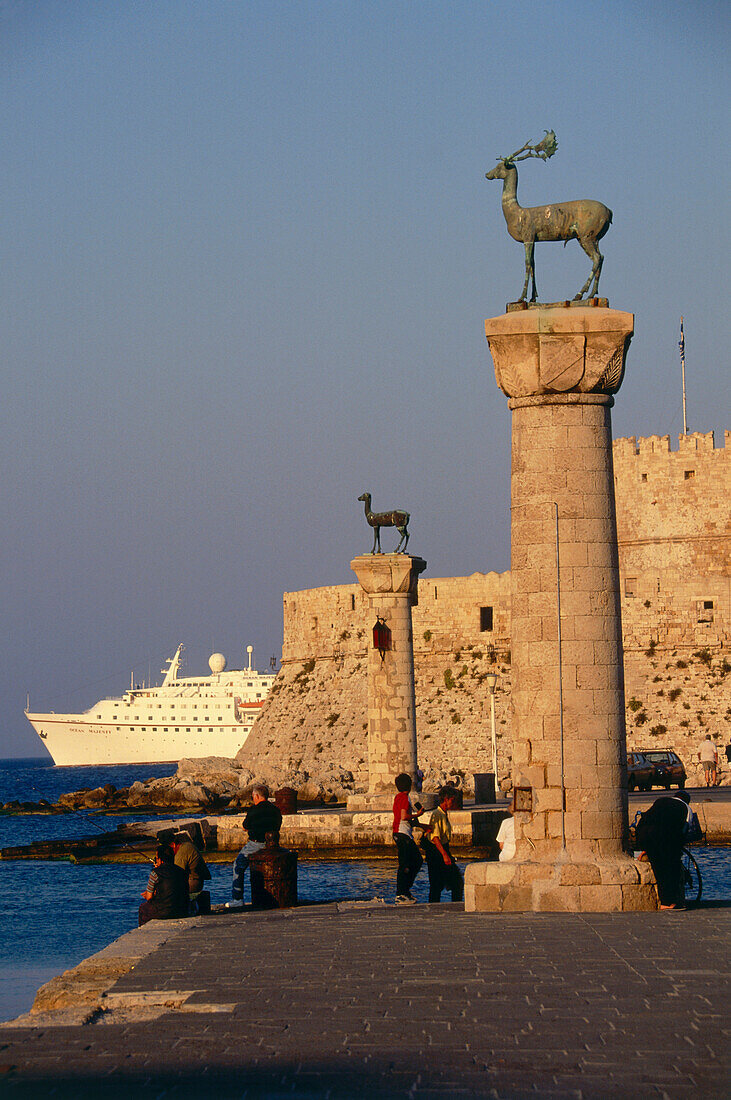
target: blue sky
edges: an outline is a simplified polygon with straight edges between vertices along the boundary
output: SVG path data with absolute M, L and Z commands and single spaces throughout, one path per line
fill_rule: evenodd
M 520 294 L 523 249 L 508 237 L 500 209 L 500 185 L 483 178 L 497 159 L 553 127 L 560 143 L 553 160 L 521 165 L 519 197 L 524 206 L 586 196 L 613 208 L 601 288 L 612 306 L 636 313 L 636 332 L 614 414 L 614 435 L 678 434 L 682 426 L 677 323 L 685 315 L 689 429 L 722 433 L 730 425 L 724 310 L 728 297 L 728 8 L 719 3 L 276 2 L 0 2 L 0 307 L 4 397 L 1 414 L 3 651 L 0 672 L 0 755 L 34 754 L 39 744 L 22 715 L 27 690 L 37 708 L 78 709 L 125 688 L 131 668 L 155 675 L 180 640 L 187 642 L 190 672 L 201 671 L 214 647 L 239 664 L 250 642 L 260 667 L 281 650 L 282 592 L 351 581 L 350 558 L 371 547 L 357 495 L 370 489 L 375 508 L 406 507 L 412 512 L 410 549 L 426 558 L 431 577 L 509 568 L 509 412 L 495 384 L 482 323 Z M 536 248 L 537 282 L 543 301 L 572 296 L 589 273 L 585 255 L 575 242 Z

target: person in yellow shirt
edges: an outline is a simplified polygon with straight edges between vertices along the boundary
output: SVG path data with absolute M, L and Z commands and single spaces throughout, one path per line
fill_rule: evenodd
M 429 879 L 429 902 L 439 902 L 444 888 L 450 889 L 452 901 L 462 901 L 464 894 L 464 884 L 461 872 L 450 852 L 450 843 L 452 832 L 449 811 L 453 808 L 455 800 L 455 792 L 453 787 L 441 787 L 439 794 L 439 805 L 431 814 L 429 826 L 422 839 L 422 846 L 426 856 Z

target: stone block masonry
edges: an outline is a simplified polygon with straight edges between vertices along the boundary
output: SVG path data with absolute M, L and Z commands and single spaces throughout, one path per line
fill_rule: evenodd
M 628 852 L 624 695 L 618 553 L 612 471 L 611 408 L 622 378 L 627 347 L 633 331 L 633 316 L 606 308 L 568 303 L 562 308 L 538 306 L 487 320 L 486 331 L 498 383 L 512 412 L 511 521 L 513 779 L 515 786 L 515 858 L 504 865 L 470 864 L 465 875 L 466 911 L 603 911 L 648 910 L 657 907 L 650 877 Z
M 614 531 L 611 475 L 610 396 L 572 393 L 519 398 L 509 401 L 513 412 L 512 575 L 513 737 L 518 758 L 513 761 L 514 783 L 535 788 L 529 838 L 518 840 L 517 858 L 540 860 L 558 858 L 562 850 L 585 859 L 622 856 L 627 800 L 623 793 L 624 708 L 622 686 L 618 562 Z M 562 666 L 559 653 L 556 591 L 556 505 L 561 555 Z M 561 838 L 562 784 L 565 789 L 565 837 Z M 553 479 L 550 493 L 544 493 L 544 471 Z M 559 675 L 562 679 L 563 723 L 560 719 Z M 599 747 L 612 745 L 612 751 L 600 758 Z
M 393 800 L 393 782 L 396 775 L 406 773 L 415 778 L 417 770 L 417 753 L 412 622 L 412 607 L 417 601 L 418 576 L 426 567 L 426 561 L 405 554 L 371 555 L 355 558 L 350 564 L 367 598 L 370 618 L 383 625 L 388 637 L 388 647 L 379 653 L 373 642 L 368 648 L 368 763 L 369 779 L 367 791 L 369 805 L 388 807 Z M 356 808 L 351 798 L 348 808 Z

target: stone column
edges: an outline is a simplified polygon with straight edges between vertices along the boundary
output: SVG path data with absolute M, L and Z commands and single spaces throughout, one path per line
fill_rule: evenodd
M 368 737 L 369 789 L 367 795 L 356 795 L 348 800 L 348 809 L 390 809 L 393 801 L 395 776 L 403 771 L 415 776 L 417 764 L 412 616 L 411 609 L 417 602 L 418 575 L 426 568 L 425 560 L 405 554 L 369 554 L 356 557 L 350 564 L 361 586 L 368 596 L 370 619 L 368 626 Z M 391 648 L 383 657 L 373 648 L 370 630 L 380 615 L 391 632 Z
M 608 309 L 604 300 L 516 309 L 485 323 L 499 387 L 508 395 L 512 418 L 511 530 L 513 783 L 521 799 L 515 810 L 517 856 L 509 863 L 472 865 L 467 872 L 466 908 L 470 910 L 609 911 L 657 907 L 647 866 L 635 863 L 627 849 L 626 759 L 622 644 L 610 410 L 622 380 L 626 353 L 633 330 L 633 315 Z M 556 530 L 560 567 L 557 578 Z

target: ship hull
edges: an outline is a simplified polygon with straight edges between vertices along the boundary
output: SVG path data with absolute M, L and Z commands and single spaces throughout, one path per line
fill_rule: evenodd
M 80 723 L 78 718 L 56 714 L 27 714 L 28 719 L 57 766 L 137 764 L 175 762 L 185 758 L 196 758 L 212 756 L 235 757 L 247 738 L 250 730 L 238 724 L 217 726 L 214 731 L 192 728 L 190 732 L 158 732 L 139 730 L 127 732 L 106 723 Z
M 24 712 L 57 766 L 69 766 L 168 763 L 182 759 L 217 756 L 233 758 L 246 741 L 275 678 L 275 673 L 259 673 L 250 665 L 245 669 L 228 669 L 224 654 L 214 653 L 209 660 L 211 675 L 178 676 L 184 644 L 180 643 L 172 659 L 168 659 L 163 682 L 159 687 L 132 684 L 123 696 L 103 698 L 83 713 Z

